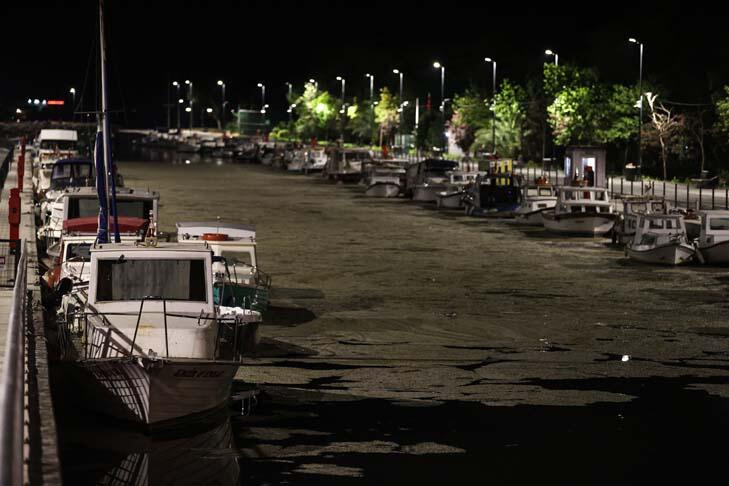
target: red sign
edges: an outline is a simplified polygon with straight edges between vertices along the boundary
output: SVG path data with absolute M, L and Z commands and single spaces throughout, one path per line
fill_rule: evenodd
M 65 104 L 64 100 L 48 100 L 47 103 L 49 105 L 56 105 L 61 106 Z

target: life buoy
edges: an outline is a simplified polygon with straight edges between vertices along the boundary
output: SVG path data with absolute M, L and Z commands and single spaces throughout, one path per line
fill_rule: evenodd
M 219 233 L 204 233 L 202 237 L 203 240 L 210 241 L 224 241 L 228 240 L 228 236 L 227 234 Z

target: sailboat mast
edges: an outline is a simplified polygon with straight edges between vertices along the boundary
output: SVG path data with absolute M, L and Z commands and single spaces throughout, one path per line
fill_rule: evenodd
M 101 102 L 102 104 L 100 117 L 101 116 L 103 147 L 104 175 L 104 180 L 103 185 L 105 189 L 106 204 L 107 212 L 111 207 L 108 183 L 110 174 L 111 153 L 110 124 L 108 114 L 108 102 L 106 59 L 105 36 L 103 8 L 104 4 L 104 0 L 99 0 L 99 16 L 100 38 L 101 92 L 102 90 Z M 106 227 L 106 234 L 110 236 L 109 225 L 109 216 L 108 212 L 105 219 Z

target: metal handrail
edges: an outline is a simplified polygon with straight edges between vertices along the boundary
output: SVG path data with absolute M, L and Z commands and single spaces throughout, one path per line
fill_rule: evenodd
M 23 484 L 24 436 L 24 375 L 25 345 L 24 338 L 26 310 L 26 281 L 27 277 L 25 241 L 20 242 L 21 254 L 18 273 L 16 277 L 9 317 L 9 326 L 6 344 L 6 352 L 3 367 L 2 381 L 0 385 L 0 484 L 5 485 Z
M 133 355 L 134 346 L 136 341 L 137 334 L 140 323 L 144 305 L 145 301 L 150 300 L 162 301 L 163 305 L 164 328 L 165 330 L 166 357 L 169 358 L 168 331 L 167 320 L 166 303 L 166 299 L 160 296 L 144 296 L 141 300 L 140 307 L 133 337 L 130 350 L 130 355 Z

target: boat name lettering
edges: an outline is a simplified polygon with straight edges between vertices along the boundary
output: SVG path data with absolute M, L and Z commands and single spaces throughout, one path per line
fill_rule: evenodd
M 222 376 L 223 372 L 221 371 L 202 370 L 190 369 L 179 369 L 174 374 L 175 377 L 192 378 L 216 378 Z

